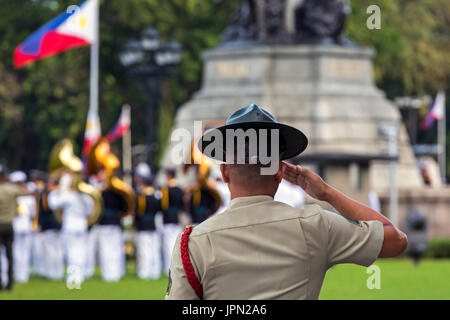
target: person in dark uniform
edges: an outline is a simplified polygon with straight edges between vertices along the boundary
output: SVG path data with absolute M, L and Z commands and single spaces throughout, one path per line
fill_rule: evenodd
M 123 274 L 124 252 L 124 238 L 121 223 L 121 219 L 127 210 L 127 204 L 123 196 L 121 195 L 115 190 L 109 187 L 108 187 L 102 191 L 103 207 L 102 214 L 98 222 L 98 236 L 99 262 L 103 280 L 108 281 L 118 281 Z
M 49 208 L 48 201 L 48 194 L 54 188 L 50 179 L 46 187 L 37 194 L 38 202 L 38 223 L 40 231 L 43 235 L 43 244 L 44 248 L 43 261 L 45 272 L 44 276 L 49 279 L 58 280 L 63 279 L 64 275 L 64 267 L 63 242 L 61 238 L 61 224 L 57 219 L 54 212 Z
M 183 231 L 183 227 L 180 222 L 180 216 L 184 209 L 184 195 L 183 190 L 179 187 L 175 177 L 175 171 L 167 168 L 165 172 L 166 176 L 167 185 L 161 188 L 161 208 L 163 215 L 163 227 L 162 231 L 163 245 L 164 269 L 166 275 L 168 275 L 173 248 L 175 244 L 178 235 Z
M 201 223 L 211 216 L 216 212 L 217 208 L 217 200 L 208 189 L 204 188 L 196 188 L 192 190 L 190 195 L 188 199 L 188 203 L 187 207 L 189 212 L 191 216 L 191 220 L 193 225 L 197 225 Z
M 161 239 L 157 230 L 155 220 L 156 216 L 161 210 L 161 191 L 153 189 L 150 178 L 143 179 L 141 190 L 137 197 L 136 206 L 135 226 L 137 234 L 136 235 L 136 254 L 137 274 L 140 279 L 156 279 L 160 278 L 162 265 L 161 256 Z

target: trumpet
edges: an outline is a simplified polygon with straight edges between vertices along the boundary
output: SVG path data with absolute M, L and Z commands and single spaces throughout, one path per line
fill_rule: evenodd
M 69 173 L 73 175 L 72 187 L 76 190 L 89 196 L 93 199 L 94 205 L 87 222 L 89 226 L 95 223 L 99 218 L 102 212 L 103 201 L 98 191 L 90 185 L 82 181 L 82 173 L 83 165 L 80 159 L 74 155 L 72 142 L 67 139 L 63 139 L 56 144 L 51 150 L 48 169 L 50 176 L 53 180 L 60 180 L 65 173 Z M 62 210 L 54 210 L 55 216 L 59 223 L 62 223 Z

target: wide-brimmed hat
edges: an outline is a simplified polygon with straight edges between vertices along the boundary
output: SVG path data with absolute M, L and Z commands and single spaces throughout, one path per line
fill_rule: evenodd
M 278 122 L 277 119 L 268 112 L 255 104 L 252 104 L 239 109 L 229 116 L 224 126 L 208 130 L 201 138 L 198 143 L 199 150 L 204 154 L 209 157 L 216 160 L 222 161 L 226 161 L 226 145 L 227 129 L 241 129 L 245 132 L 248 129 L 255 129 L 257 134 L 258 142 L 257 149 L 260 146 L 259 141 L 261 138 L 261 132 L 265 131 L 259 129 L 267 129 L 267 138 L 270 142 L 270 130 L 277 129 L 279 134 L 279 141 L 277 141 L 279 145 L 279 159 L 283 160 L 295 157 L 304 151 L 308 144 L 308 139 L 301 131 L 295 128 Z M 222 143 L 216 140 L 219 134 L 221 135 Z M 210 146 L 213 142 L 214 149 Z M 268 148 L 270 151 L 271 147 L 269 144 Z M 229 151 L 235 152 L 234 149 Z

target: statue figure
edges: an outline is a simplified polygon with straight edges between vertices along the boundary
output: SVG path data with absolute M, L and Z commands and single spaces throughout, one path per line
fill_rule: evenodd
M 285 43 L 290 41 L 289 35 L 285 27 L 284 28 L 286 0 L 245 0 L 243 4 L 237 10 L 232 16 L 230 24 L 222 34 L 221 39 L 223 43 L 232 42 L 253 42 L 276 43 Z
M 302 4 L 295 9 L 295 41 L 298 43 L 313 43 L 346 45 L 352 43 L 345 38 L 343 34 L 347 18 L 351 10 L 347 0 L 304 0 Z
M 222 43 L 229 44 L 236 44 L 254 42 L 275 44 L 300 43 L 313 43 L 346 45 L 352 43 L 343 36 L 346 21 L 350 11 L 350 7 L 347 0 L 308 0 L 298 1 L 291 3 L 292 0 L 244 0 L 242 5 L 233 14 L 230 20 L 230 24 L 221 35 Z M 287 29 L 287 12 L 286 8 L 293 8 L 294 19 L 295 21 L 294 33 L 290 34 Z

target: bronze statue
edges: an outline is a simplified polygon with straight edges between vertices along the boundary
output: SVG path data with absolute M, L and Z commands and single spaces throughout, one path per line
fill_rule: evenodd
M 288 0 L 245 0 L 243 3 L 231 17 L 230 24 L 221 35 L 222 44 L 231 44 L 238 45 L 248 43 L 268 43 L 273 44 L 306 43 L 335 44 L 343 45 L 352 44 L 343 35 L 346 21 L 350 11 L 350 7 L 347 0 L 302 0 L 294 9 L 294 32 L 289 33 L 287 29 L 286 9 Z
M 221 37 L 223 43 L 238 42 L 255 42 L 284 43 L 289 42 L 290 38 L 284 25 L 284 19 L 286 0 L 245 0 L 244 2 L 231 17 L 230 25 L 226 28 Z
M 340 45 L 350 44 L 350 41 L 346 40 L 343 34 L 347 18 L 351 10 L 347 0 L 304 0 L 301 6 L 295 9 L 295 38 L 297 43 L 341 44 Z

